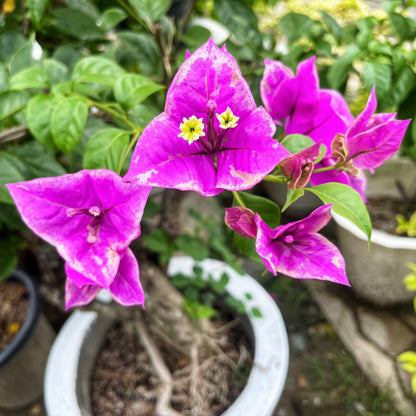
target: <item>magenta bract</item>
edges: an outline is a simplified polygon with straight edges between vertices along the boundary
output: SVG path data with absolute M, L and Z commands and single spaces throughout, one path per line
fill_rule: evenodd
M 294 189 L 298 189 L 304 187 L 308 184 L 314 167 L 314 163 L 320 153 L 320 144 L 319 142 L 297 153 L 292 155 L 285 159 L 280 164 L 280 169 L 282 174 L 289 179 L 289 188 Z
M 350 286 L 346 275 L 344 259 L 336 246 L 317 232 L 328 223 L 331 217 L 331 205 L 326 205 L 316 209 L 307 218 L 272 229 L 262 220 L 260 216 L 256 214 L 256 223 L 258 231 L 256 241 L 256 250 L 270 272 L 274 274 L 281 273 L 294 278 L 326 280 Z
M 248 238 L 253 234 L 251 230 L 255 226 L 256 251 L 269 271 L 275 275 L 281 273 L 294 278 L 303 279 L 317 279 L 330 281 L 350 286 L 345 271 L 345 262 L 337 247 L 317 232 L 328 223 L 331 218 L 331 204 L 319 207 L 307 217 L 298 221 L 279 226 L 273 229 L 268 226 L 256 212 L 253 221 L 252 211 L 241 206 L 237 212 L 236 208 L 226 208 L 226 218 L 232 218 L 234 221 L 226 221 L 230 228 Z M 250 228 L 250 233 L 244 232 Z
M 291 70 L 278 61 L 265 60 L 265 69 L 261 84 L 261 96 L 266 109 L 276 122 L 284 120 L 285 134 L 301 134 L 306 135 L 317 141 L 321 141 L 329 150 L 332 139 L 336 133 L 345 133 L 349 124 L 354 121 L 344 97 L 336 91 L 320 89 L 318 75 L 315 64 L 315 57 L 311 57 L 298 65 L 296 77 Z
M 121 258 L 118 270 L 113 281 L 108 289 L 115 301 L 125 306 L 140 305 L 144 306 L 145 295 L 140 282 L 140 276 L 138 263 L 136 258 L 131 250 L 127 249 Z M 65 299 L 65 305 L 66 309 L 76 306 L 86 305 L 92 301 L 101 289 L 102 287 L 79 273 L 66 263 L 65 267 L 68 278 L 66 282 Z
M 74 174 L 69 174 L 54 178 L 41 178 L 26 182 L 11 184 L 7 186 L 24 221 L 37 235 L 57 248 L 60 255 L 74 270 L 94 284 L 107 289 L 112 285 L 119 268 L 120 258 L 131 242 L 140 235 L 140 220 L 151 188 L 123 183 L 118 175 L 108 170 L 85 170 Z
M 239 234 L 247 238 L 255 238 L 257 234 L 257 229 L 255 221 L 255 213 L 251 210 L 247 208 L 243 207 L 233 207 L 229 208 L 226 208 L 225 215 L 225 222 L 227 226 L 235 231 Z
M 347 160 L 351 160 L 353 165 L 357 168 L 372 170 L 379 166 L 396 153 L 400 146 L 404 136 L 407 127 L 411 120 L 398 120 L 395 118 L 396 114 L 388 113 L 382 113 L 374 114 L 377 104 L 374 87 L 368 100 L 365 108 L 358 116 L 346 132 L 345 139 L 345 144 L 347 152 Z
M 250 188 L 262 180 L 288 153 L 272 136 L 275 132 L 275 126 L 269 114 L 261 107 L 257 107 L 246 82 L 243 78 L 236 62 L 225 48 L 220 49 L 210 40 L 187 58 L 178 71 L 167 94 L 165 111 L 151 122 L 145 129 L 136 146 L 130 168 L 124 180 L 146 185 L 195 191 L 204 196 L 214 196 L 225 190 L 244 190 Z

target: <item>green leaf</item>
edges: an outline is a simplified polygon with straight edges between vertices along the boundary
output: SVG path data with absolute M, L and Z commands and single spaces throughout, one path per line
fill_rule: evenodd
M 231 296 L 227 296 L 225 300 L 228 305 L 234 310 L 238 313 L 243 314 L 245 313 L 245 305 L 242 301 Z
M 8 73 L 4 65 L 0 64 L 0 93 L 5 91 L 8 90 L 8 84 L 9 80 Z
M 160 229 L 156 229 L 146 236 L 144 240 L 148 248 L 159 255 L 159 258 L 162 264 L 167 262 L 171 256 L 173 252 L 173 248 L 171 242 L 170 244 L 169 236 L 166 231 Z
M 196 47 L 206 42 L 210 38 L 211 34 L 209 30 L 204 27 L 200 26 L 191 26 L 186 32 L 181 35 L 180 39 L 188 46 L 192 47 Z
M 127 0 L 133 8 L 137 15 L 144 20 L 149 20 L 152 24 L 162 18 L 167 12 L 171 6 L 172 0 Z
M 251 312 L 253 316 L 253 317 L 258 318 L 262 318 L 263 316 L 262 312 L 261 311 L 258 307 L 253 307 L 251 308 Z
M 30 40 L 11 57 L 9 65 L 9 72 L 11 77 L 24 70 L 33 66 L 41 67 L 42 48 L 36 40 Z
M 381 0 L 381 4 L 383 8 L 386 12 L 393 12 L 396 8 L 402 4 L 402 0 Z
M 407 362 L 415 365 L 416 368 L 416 352 L 410 351 L 406 351 L 408 352 L 401 353 L 397 358 L 402 362 Z
M 13 200 L 9 192 L 5 186 L 5 184 L 14 183 L 18 182 L 25 181 L 25 178 L 20 170 L 18 161 L 5 152 L 0 152 L 0 202 L 11 204 L 14 204 Z
M 408 21 L 409 20 L 402 15 L 403 14 L 395 13 L 388 13 L 388 17 L 394 33 L 400 42 L 402 42 L 411 38 L 412 36 L 410 27 Z
M 16 269 L 18 261 L 17 251 L 11 249 L 9 243 L 4 242 L 0 240 L 0 284 L 10 277 L 11 273 Z
M 371 237 L 371 221 L 365 205 L 360 195 L 353 189 L 345 184 L 337 183 L 326 183 L 326 184 L 315 186 L 316 187 L 305 188 L 305 190 L 313 193 L 319 197 L 325 204 L 333 204 L 332 209 L 338 214 L 348 219 L 352 222 L 362 231 L 366 234 L 369 242 Z
M 28 8 L 30 15 L 31 21 L 34 23 L 35 27 L 39 28 L 41 20 L 44 15 L 45 12 L 48 5 L 49 0 L 28 0 L 27 3 Z
M 69 153 L 79 141 L 82 135 L 87 119 L 89 106 L 87 101 L 81 98 L 75 97 L 68 97 L 60 100 L 53 112 L 51 118 L 51 131 L 54 141 L 54 142 L 58 149 L 65 153 Z
M 42 69 L 38 67 L 31 67 L 19 72 L 14 76 L 10 79 L 9 88 L 11 90 L 22 90 L 30 88 L 49 88 L 51 84 L 50 78 L 47 73 Z
M 283 34 L 288 37 L 289 42 L 292 42 L 306 35 L 311 29 L 314 24 L 313 20 L 307 16 L 302 14 L 294 13 L 288 13 L 282 17 L 279 23 L 279 27 Z
M 260 264 L 264 264 L 263 263 L 256 251 L 255 244 L 255 239 L 246 238 L 235 232 L 234 235 L 234 242 L 239 251 L 246 257 Z
M 251 53 L 254 48 L 262 48 L 262 38 L 258 28 L 258 19 L 251 6 L 240 0 L 216 0 L 214 4 L 216 14 L 223 25 L 238 39 L 239 59 L 242 59 L 244 51 Z
M 88 142 L 84 158 L 83 165 L 83 169 L 99 169 L 103 168 L 112 170 L 118 173 L 120 161 L 123 154 L 129 143 L 129 138 L 130 134 L 124 130 L 110 127 L 99 131 L 92 136 Z
M 125 70 L 115 62 L 107 58 L 99 56 L 89 56 L 78 62 L 75 67 L 72 74 L 72 79 L 76 82 L 88 82 L 102 84 L 114 87 L 117 79 L 125 74 Z
M 348 79 L 350 70 L 352 69 L 352 63 L 360 57 L 363 53 L 358 47 L 357 45 L 352 44 L 347 47 L 346 53 L 342 57 L 337 59 L 334 63 L 329 69 L 327 73 L 327 78 L 330 88 L 340 90 L 344 86 Z
M 83 58 L 82 52 L 78 45 L 70 44 L 65 44 L 58 47 L 53 54 L 53 58 L 65 64 L 68 68 L 72 70 L 77 62 Z
M 292 134 L 287 136 L 282 140 L 281 144 L 292 154 L 298 153 L 299 152 L 310 146 L 312 146 L 315 142 L 309 137 L 304 135 L 298 134 Z
M 333 17 L 321 9 L 320 11 L 319 11 L 324 22 L 330 31 L 339 42 L 343 37 L 343 30 L 342 28 Z
M 412 90 L 415 83 L 416 77 L 414 72 L 409 66 L 405 65 L 401 70 L 399 74 L 395 78 L 393 83 L 393 87 L 391 92 L 394 102 L 396 106 L 406 99 Z
M 250 209 L 254 212 L 258 213 L 268 226 L 274 228 L 280 225 L 280 210 L 278 206 L 273 202 L 266 198 L 245 192 L 238 192 L 238 196 L 242 201 L 245 207 Z M 234 196 L 233 206 L 240 206 L 239 202 Z
M 67 66 L 59 60 L 51 58 L 52 59 L 45 59 L 43 63 L 44 69 L 50 80 L 52 87 L 68 79 L 69 72 Z
M 363 70 L 363 80 L 365 85 L 368 90 L 371 90 L 374 85 L 376 86 L 376 95 L 378 100 L 379 100 L 391 91 L 392 69 L 390 65 L 387 65 L 374 60 L 370 60 L 365 63 Z
M 114 87 L 114 92 L 116 99 L 122 106 L 128 110 L 132 109 L 153 93 L 164 88 L 164 86 L 148 79 L 147 77 L 135 74 L 127 74 L 118 78 Z
M 0 224 L 2 221 L 8 230 L 17 231 L 21 231 L 26 229 L 26 227 L 22 220 L 20 215 L 17 210 L 16 206 L 14 204 L 0 203 Z
M 225 272 L 221 275 L 220 280 L 213 280 L 215 279 L 210 280 L 210 283 L 213 290 L 218 294 L 224 294 L 227 286 L 230 280 L 229 276 Z
M 139 104 L 132 109 L 128 112 L 128 118 L 134 123 L 138 126 L 143 128 L 147 126 L 159 113 L 152 108 L 143 104 Z
M 54 24 L 56 29 L 61 32 L 72 36 L 78 39 L 87 40 L 105 40 L 104 32 L 99 27 L 96 20 L 89 15 L 79 10 L 67 8 L 56 8 L 52 10 L 51 15 L 54 20 Z
M 416 393 L 416 374 L 413 374 L 411 380 L 411 385 L 412 391 L 415 395 Z
M 157 44 L 151 35 L 147 33 L 137 33 L 130 31 L 121 31 L 117 33 L 117 38 L 120 46 L 116 51 L 116 59 L 124 67 L 137 67 L 139 73 L 146 75 L 155 76 L 162 75 L 162 67 L 163 67 L 159 50 Z
M 211 307 L 203 304 L 195 300 L 191 300 L 187 298 L 184 303 L 184 309 L 189 315 L 193 319 L 209 319 L 217 315 L 217 311 Z M 186 293 L 185 292 L 185 297 L 188 297 Z
M 27 106 L 26 115 L 27 123 L 30 131 L 35 138 L 37 140 L 41 143 L 54 150 L 56 149 L 53 137 L 51 131 L 51 121 L 52 113 L 59 101 L 58 97 L 51 95 L 47 95 L 39 94 L 30 99 Z
M 287 194 L 286 201 L 281 211 L 284 212 L 291 204 L 304 195 L 304 189 L 290 189 L 288 186 L 287 190 Z
M 194 258 L 197 261 L 201 261 L 205 259 L 209 256 L 209 250 L 205 247 L 204 243 L 197 238 L 187 234 L 182 234 L 176 238 L 174 242 L 175 248 Z
M 97 21 L 101 18 L 101 14 L 100 11 L 94 3 L 93 1 L 89 0 L 63 0 L 66 6 L 72 9 L 77 10 L 90 17 Z
M 171 277 L 171 282 L 174 287 L 178 288 L 182 288 L 186 287 L 190 285 L 190 278 L 180 273 L 177 274 Z
M 114 28 L 122 21 L 127 18 L 127 15 L 123 9 L 117 7 L 113 7 L 113 8 L 106 9 L 103 14 L 101 19 L 102 25 L 101 24 L 102 29 L 106 32 L 113 29 Z
M 24 46 L 26 42 L 25 38 L 20 31 L 11 31 L 11 30 L 3 33 L 0 37 L 0 61 L 3 63 L 7 63 L 12 56 L 20 49 Z
M 33 141 L 29 141 L 19 146 L 8 149 L 8 153 L 18 159 L 21 164 L 21 168 L 20 169 L 26 180 L 42 177 L 60 176 L 66 173 L 65 169 L 56 161 L 54 152 L 47 148 L 39 142 Z
M 0 93 L 0 120 L 4 120 L 17 112 L 23 108 L 26 104 L 29 98 L 26 92 L 20 91 L 7 91 Z

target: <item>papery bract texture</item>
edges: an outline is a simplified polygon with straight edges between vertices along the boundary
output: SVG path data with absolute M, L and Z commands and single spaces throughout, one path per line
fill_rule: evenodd
M 108 289 L 115 301 L 125 306 L 140 305 L 144 306 L 145 296 L 140 280 L 139 266 L 136 258 L 131 250 L 127 249 L 124 254 L 122 254 L 118 269 L 114 279 Z M 65 267 L 68 278 L 66 282 L 65 295 L 65 305 L 66 309 L 76 306 L 86 305 L 92 301 L 101 289 L 102 287 L 84 276 L 75 270 L 67 262 Z
M 271 229 L 261 218 L 257 213 L 256 218 L 256 223 L 258 231 L 256 239 L 256 250 L 270 272 L 275 275 L 279 272 L 294 278 L 305 279 L 317 279 L 330 281 L 342 284 L 349 285 L 345 270 L 345 262 L 337 247 L 317 232 L 328 223 L 331 217 L 331 205 L 325 205 L 318 208 L 307 217 L 301 220 Z
M 315 57 L 312 57 L 298 64 L 296 77 L 292 74 L 291 70 L 278 61 L 265 60 L 265 69 L 261 84 L 261 97 L 266 108 L 276 122 L 284 120 L 285 134 L 301 134 L 306 135 L 317 141 L 321 141 L 328 149 L 333 138 L 336 133 L 345 133 L 353 119 L 348 106 L 341 94 L 334 90 L 320 89 L 319 84 L 319 79 L 315 64 Z
M 346 156 L 356 168 L 372 170 L 383 163 L 397 152 L 403 139 L 407 127 L 411 120 L 396 120 L 396 114 L 390 113 L 383 113 L 373 114 L 377 105 L 375 89 L 373 88 L 365 108 L 358 116 L 347 131 L 345 136 Z
M 288 188 L 297 189 L 304 187 L 308 184 L 314 167 L 314 163 L 320 154 L 320 143 L 318 142 L 301 151 L 294 154 L 283 160 L 280 164 L 281 173 L 289 180 Z
M 119 268 L 120 256 L 132 241 L 140 235 L 140 220 L 151 188 L 124 183 L 117 174 L 108 170 L 85 170 L 77 173 L 51 178 L 43 178 L 7 185 L 19 212 L 27 225 L 40 237 L 55 247 L 63 258 L 74 270 L 101 287 L 109 288 L 113 281 Z
M 255 221 L 255 213 L 251 210 L 247 208 L 243 207 L 233 207 L 225 209 L 225 222 L 227 226 L 235 231 L 239 234 L 247 238 L 255 238 L 257 233 L 257 229 Z
M 261 107 L 256 106 L 248 85 L 243 78 L 236 62 L 225 48 L 219 49 L 210 39 L 187 59 L 181 66 L 168 91 L 164 112 L 153 120 L 145 129 L 137 144 L 133 154 L 131 166 L 124 180 L 146 185 L 195 191 L 204 196 L 214 196 L 225 190 L 244 190 L 250 188 L 262 180 L 288 153 L 279 142 L 275 141 L 272 137 L 275 132 L 275 126 L 269 114 Z
M 275 275 L 281 273 L 294 278 L 305 279 L 317 279 L 330 281 L 350 286 L 345 271 L 345 262 L 337 247 L 317 232 L 331 220 L 331 204 L 319 207 L 307 217 L 299 221 L 279 226 L 273 229 L 268 226 L 256 212 L 254 219 L 251 210 L 243 207 L 226 209 L 226 222 L 229 227 L 243 236 L 256 239 L 256 251 L 269 271 Z M 252 230 L 256 226 L 256 235 Z M 248 228 L 250 232 L 246 232 Z

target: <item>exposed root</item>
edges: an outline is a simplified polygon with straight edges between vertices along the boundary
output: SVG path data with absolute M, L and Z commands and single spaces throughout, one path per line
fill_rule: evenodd
M 158 348 L 142 321 L 139 313 L 136 313 L 135 326 L 140 335 L 141 341 L 148 354 L 156 373 L 160 380 L 159 393 L 156 404 L 156 416 L 181 416 L 181 414 L 174 410 L 170 405 L 171 398 L 172 396 L 173 382 L 172 376 Z

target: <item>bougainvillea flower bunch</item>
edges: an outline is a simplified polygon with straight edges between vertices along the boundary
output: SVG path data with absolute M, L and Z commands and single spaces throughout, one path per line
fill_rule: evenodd
M 224 46 L 221 50 L 210 39 L 186 59 L 175 76 L 168 91 L 164 111 L 147 125 L 137 143 L 132 156 L 130 168 L 124 178 L 109 170 L 86 170 L 56 178 L 43 178 L 7 185 L 24 221 L 37 235 L 56 247 L 67 264 L 66 307 L 88 304 L 102 288 L 108 289 L 116 301 L 124 305 L 144 304 L 144 295 L 140 282 L 138 262 L 128 245 L 140 235 L 140 221 L 152 186 L 197 192 L 206 198 L 230 190 L 234 196 L 234 206 L 226 210 L 225 223 L 243 238 L 255 241 L 254 252 L 274 275 L 281 273 L 296 278 L 316 278 L 348 285 L 344 261 L 337 247 L 317 232 L 329 222 L 331 208 L 355 222 L 370 238 L 371 226 L 363 201 L 353 187 L 363 195 L 362 169 L 373 169 L 397 151 L 409 121 L 397 121 L 394 114 L 374 114 L 376 103 L 374 91 L 362 113 L 354 120 L 344 99 L 335 91 L 321 89 L 313 57 L 299 64 L 296 76 L 278 61 L 266 61 L 261 93 L 266 109 L 257 106 L 235 60 Z M 281 181 L 288 184 L 289 193 L 320 183 L 328 186 L 311 188 L 326 204 L 301 220 L 281 225 L 279 208 L 267 199 L 242 192 L 251 188 L 263 180 Z M 288 135 L 296 133 L 308 136 L 310 143 L 291 153 L 275 137 L 275 123 L 282 123 Z
M 143 304 L 144 296 L 139 277 L 139 270 L 136 258 L 128 247 L 130 243 L 140 235 L 140 223 L 150 188 L 123 183 L 120 177 L 111 170 L 85 170 L 74 174 L 69 174 L 54 178 L 41 178 L 26 182 L 7 185 L 9 190 L 24 221 L 37 235 L 55 247 L 66 263 L 67 278 L 66 297 L 66 307 L 89 303 L 101 288 L 108 289 L 116 300 L 123 305 Z
M 298 66 L 296 76 L 280 62 L 265 60 L 265 70 L 261 83 L 261 96 L 266 108 L 279 124 L 284 124 L 285 134 L 303 134 L 326 146 L 326 154 L 309 180 L 313 186 L 334 181 L 354 187 L 365 201 L 366 179 L 361 169 L 373 170 L 393 155 L 398 150 L 410 120 L 397 120 L 394 113 L 373 114 L 377 106 L 374 87 L 365 108 L 355 120 L 351 114 L 345 99 L 336 91 L 320 88 L 314 57 L 301 62 Z
M 236 191 L 249 189 L 262 180 L 289 153 L 278 141 L 274 140 L 275 126 L 269 114 L 261 107 L 257 107 L 247 83 L 242 76 L 237 63 L 224 47 L 220 49 L 210 40 L 188 57 L 178 71 L 167 94 L 165 111 L 151 122 L 144 131 L 134 151 L 130 168 L 125 179 L 139 184 L 195 191 L 204 196 L 214 196 L 225 190 Z
M 305 279 L 318 277 L 321 279 L 349 285 L 345 271 L 345 266 L 343 258 L 336 246 L 317 232 L 325 226 L 331 220 L 331 204 L 317 208 L 308 217 L 301 220 L 274 228 L 269 227 L 259 214 L 254 212 L 247 208 L 236 207 L 226 208 L 225 222 L 232 229 L 247 238 L 254 238 L 256 242 L 256 250 L 268 270 L 275 275 L 281 273 L 296 278 Z

